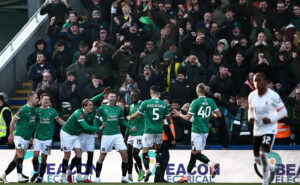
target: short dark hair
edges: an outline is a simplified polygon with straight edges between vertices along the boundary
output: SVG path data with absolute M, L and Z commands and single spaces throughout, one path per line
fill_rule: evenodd
M 37 51 L 37 55 L 42 55 L 46 56 L 44 51 Z
M 91 79 L 103 79 L 99 76 L 101 75 L 95 74 L 93 74 Z
M 93 102 L 89 99 L 84 99 L 82 102 L 82 107 L 86 107 L 90 101 Z
M 43 93 L 40 95 L 40 99 L 41 99 L 45 96 L 48 96 L 50 99 L 50 97 L 47 93 Z
M 151 86 L 150 90 L 154 92 L 155 93 L 160 93 L 161 90 L 159 86 Z
M 110 89 L 107 93 L 107 95 L 112 94 L 117 94 L 115 90 L 114 89 Z
M 268 81 L 267 75 L 266 74 L 261 72 L 257 72 L 257 74 L 256 72 L 254 76 L 259 76 L 265 80 Z
M 27 96 L 27 100 L 28 100 L 33 96 L 37 94 L 36 92 L 32 91 L 28 93 Z

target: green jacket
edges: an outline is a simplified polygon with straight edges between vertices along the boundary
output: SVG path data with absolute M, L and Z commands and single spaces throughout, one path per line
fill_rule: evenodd
M 75 78 L 81 86 L 82 85 L 86 85 L 90 80 L 92 73 L 92 69 L 90 67 L 86 67 L 86 65 L 82 65 L 77 62 L 73 64 L 72 64 L 68 67 L 66 71 L 68 71 L 73 70 L 75 74 Z

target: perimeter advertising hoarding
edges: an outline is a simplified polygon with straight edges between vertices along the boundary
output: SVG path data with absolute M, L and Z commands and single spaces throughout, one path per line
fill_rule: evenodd
M 255 172 L 253 167 L 254 159 L 252 150 L 208 150 L 203 152 L 211 161 L 219 163 L 220 167 L 215 178 L 212 180 L 208 166 L 197 161 L 196 165 L 192 172 L 190 179 L 190 183 L 211 183 L 215 182 L 234 183 L 258 183 L 262 181 Z M 274 182 L 279 183 L 300 183 L 300 151 L 284 150 L 277 150 L 270 153 L 269 158 L 271 164 L 276 163 L 278 170 Z M 167 170 L 164 178 L 170 182 L 174 182 L 184 175 L 190 156 L 190 150 L 170 150 L 170 159 Z M 114 151 L 108 154 L 104 162 L 100 179 L 103 182 L 120 182 L 121 178 L 121 159 L 120 154 Z M 61 162 L 64 154 L 59 150 L 53 150 L 50 157 L 49 155 L 46 173 L 44 177 L 44 181 L 49 182 L 59 182 L 62 168 L 61 167 Z M 14 150 L 0 150 L 0 158 L 1 162 L 0 169 L 0 173 L 2 174 L 12 159 L 15 152 Z M 32 151 L 30 149 L 26 154 L 23 166 L 23 173 L 27 175 L 33 175 L 33 169 L 31 160 L 33 155 Z M 155 156 L 154 151 L 150 151 L 150 167 L 154 176 L 155 168 Z M 8 182 L 13 182 L 17 181 L 16 169 L 7 178 Z M 83 154 L 82 163 L 83 161 L 82 172 L 84 175 L 85 171 L 86 154 Z M 94 160 L 93 164 L 95 165 L 99 155 L 99 150 L 97 150 L 94 156 Z M 95 166 L 94 165 L 91 173 L 91 180 L 94 180 L 95 176 Z M 136 182 L 137 176 L 133 168 L 133 178 Z M 152 176 L 150 182 L 155 178 Z M 259 171 L 261 171 L 261 167 L 259 165 Z

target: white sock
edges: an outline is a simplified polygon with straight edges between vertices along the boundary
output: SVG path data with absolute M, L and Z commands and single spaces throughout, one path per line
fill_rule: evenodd
M 263 179 L 264 185 L 268 185 L 269 168 L 269 164 L 267 159 L 268 155 L 268 153 L 260 151 L 262 152 L 260 152 L 262 165 Z
M 261 158 L 257 156 L 255 156 L 255 163 L 259 164 L 260 166 L 261 164 Z
M 127 178 L 126 177 L 126 176 L 122 176 L 122 180 Z
M 85 175 L 84 178 L 84 179 L 88 179 L 89 175 Z
M 18 177 L 19 179 L 23 178 L 22 173 L 18 173 Z
M 62 177 L 66 177 L 66 173 L 62 173 Z
M 128 178 L 132 178 L 132 174 L 128 174 Z
M 208 165 L 210 168 L 213 164 L 213 162 L 209 161 L 208 164 Z

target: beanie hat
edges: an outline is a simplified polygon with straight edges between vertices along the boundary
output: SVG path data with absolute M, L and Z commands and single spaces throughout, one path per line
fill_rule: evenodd
M 170 50 L 166 51 L 163 55 L 163 58 L 167 58 L 171 60 L 173 60 L 174 57 L 172 52 Z

